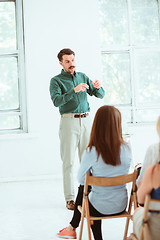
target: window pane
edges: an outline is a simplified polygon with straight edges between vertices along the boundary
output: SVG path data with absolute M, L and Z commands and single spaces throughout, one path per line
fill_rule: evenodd
M 137 92 L 136 101 L 137 105 L 155 105 L 160 104 L 160 52 L 150 52 L 144 51 L 146 52 L 140 51 L 142 52 L 137 52 L 135 56 L 135 68 L 136 72 L 135 74 L 137 85 Z
M 160 113 L 159 109 L 147 109 L 143 110 L 136 110 L 135 113 L 135 118 L 136 122 L 156 122 Z
M 0 90 L 1 88 L 0 95 L 0 108 L 1 110 L 14 109 L 18 109 L 19 107 L 18 87 L 17 65 L 17 58 L 15 57 L 8 57 L 2 58 L 1 56 L 0 61 Z
M 122 133 L 124 134 L 128 133 L 128 127 L 127 123 L 131 123 L 132 119 L 131 118 L 131 109 L 122 109 L 118 107 L 117 107 L 121 113 L 122 119 Z
M 158 8 L 158 4 L 156 0 L 145 0 L 147 1 L 141 0 L 132 0 L 132 19 L 133 27 L 132 25 L 133 33 L 133 43 L 137 45 L 140 44 L 158 44 L 159 42 L 159 23 Z
M 106 90 L 106 92 L 104 100 L 106 104 L 127 104 L 131 105 L 131 93 L 130 80 L 129 59 L 129 55 L 128 53 L 124 53 L 122 54 L 103 54 L 102 57 L 103 75 L 103 79 L 104 87 Z
M 99 1 L 100 7 L 100 22 L 101 22 L 100 26 L 101 38 L 101 42 L 102 48 L 104 48 L 108 45 L 123 45 L 128 44 L 128 33 L 127 14 L 127 10 L 126 1 L 124 0 L 115 0 L 117 1 L 109 0 L 101 0 Z
M 15 12 L 15 3 L 13 2 L 0 2 L 0 52 L 3 48 L 3 50 L 16 49 L 16 29 Z
M 14 116 L 8 116 L 2 115 L 0 118 L 0 130 L 11 129 L 19 129 L 20 127 L 20 117 L 16 115 L 17 116 L 12 115 Z

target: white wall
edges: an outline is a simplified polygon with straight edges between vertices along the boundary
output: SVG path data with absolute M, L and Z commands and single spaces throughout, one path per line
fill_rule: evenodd
M 63 48 L 68 47 L 74 50 L 76 54 L 77 71 L 81 71 L 86 73 L 93 80 L 97 78 L 101 80 L 100 44 L 98 22 L 98 9 L 97 0 L 57 0 L 24 0 L 24 19 L 25 41 L 25 51 L 27 92 L 28 112 L 29 134 L 25 135 L 11 136 L 0 136 L 0 150 L 1 154 L 0 161 L 0 181 L 11 180 L 32 179 L 30 178 L 53 176 L 57 175 L 61 176 L 61 162 L 59 152 L 59 146 L 58 131 L 60 118 L 58 108 L 54 107 L 50 99 L 49 90 L 49 85 L 50 79 L 61 71 L 61 68 L 56 57 L 58 52 Z M 132 142 L 136 162 L 142 161 L 147 146 L 151 143 L 157 140 L 153 125 L 149 127 L 139 127 L 129 130 L 133 133 Z M 93 97 L 89 98 L 91 109 L 92 118 L 96 110 L 104 102 Z

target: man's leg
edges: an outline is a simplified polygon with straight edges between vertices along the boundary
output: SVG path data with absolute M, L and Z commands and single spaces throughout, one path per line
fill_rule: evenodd
M 70 117 L 62 117 L 60 123 L 59 133 L 60 141 L 60 147 L 61 157 L 63 164 L 62 168 L 63 174 L 63 183 L 65 200 L 67 201 L 74 200 L 74 185 L 73 172 L 75 153 L 78 145 L 79 133 L 79 124 L 77 120 L 77 119 Z
M 89 141 L 91 129 L 92 124 L 90 116 L 85 117 L 87 118 L 81 118 L 80 121 L 80 138 L 78 146 L 78 151 L 80 162 L 81 160 L 81 158 L 84 151 L 87 147 L 89 143 Z

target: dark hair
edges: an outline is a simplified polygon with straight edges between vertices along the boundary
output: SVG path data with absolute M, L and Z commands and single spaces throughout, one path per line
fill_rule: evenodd
M 122 143 L 126 144 L 123 139 L 122 134 L 121 119 L 121 115 L 120 111 L 116 108 L 112 106 L 110 106 L 104 105 L 97 110 L 93 123 L 91 132 L 90 136 L 90 140 L 88 146 L 91 150 L 93 146 L 95 146 L 98 156 L 101 155 L 105 163 L 108 164 L 115 166 L 121 164 L 120 157 L 120 149 L 121 143 Z
M 64 55 L 69 55 L 73 54 L 75 57 L 75 53 L 71 50 L 72 49 L 66 48 L 64 49 L 63 49 L 59 52 L 57 56 L 60 62 L 61 61 L 62 61 L 63 54 Z

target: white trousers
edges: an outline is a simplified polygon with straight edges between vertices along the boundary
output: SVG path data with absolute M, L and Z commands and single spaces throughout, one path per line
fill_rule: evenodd
M 150 213 L 149 211 L 148 215 L 148 219 L 149 235 L 149 240 L 159 240 L 160 238 L 160 213 Z M 140 237 L 140 230 L 142 223 L 144 211 L 144 208 L 142 207 L 140 208 L 139 209 L 139 210 L 135 212 L 133 219 L 135 230 L 136 235 L 139 237 Z
M 59 130 L 60 146 L 60 152 L 62 161 L 63 183 L 64 192 L 65 200 L 67 201 L 74 200 L 75 195 L 74 194 L 74 181 L 73 176 L 74 164 L 75 154 L 78 147 L 78 154 L 80 162 L 83 152 L 86 148 L 89 142 L 90 133 L 91 127 L 91 121 L 89 116 L 88 116 L 84 118 L 75 118 L 71 114 L 67 116 L 67 113 L 64 117 L 63 114 L 61 117 Z

